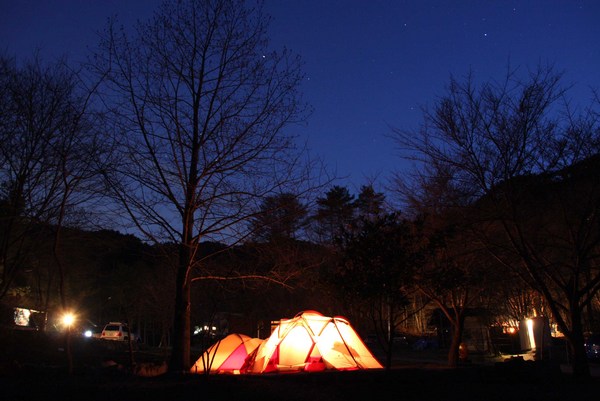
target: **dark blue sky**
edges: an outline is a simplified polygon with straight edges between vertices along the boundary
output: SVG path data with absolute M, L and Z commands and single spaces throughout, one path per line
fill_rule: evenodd
M 400 128 L 416 128 L 421 118 L 420 106 L 432 102 L 444 89 L 451 74 L 461 78 L 471 69 L 479 80 L 502 79 L 508 63 L 524 70 L 546 62 L 554 63 L 557 70 L 566 70 L 565 83 L 577 84 L 570 93 L 574 104 L 589 104 L 591 87 L 600 88 L 600 1 L 556 0 L 521 1 L 335 0 L 266 0 L 266 11 L 274 17 L 270 31 L 273 47 L 286 46 L 303 57 L 306 77 L 303 90 L 305 99 L 316 109 L 308 122 L 298 133 L 307 138 L 313 152 L 321 155 L 339 176 L 350 176 L 339 182 L 354 191 L 361 185 L 374 178 L 382 187 L 393 170 L 405 169 L 406 165 L 398 156 L 393 143 L 385 137 L 390 131 L 389 125 Z M 116 13 L 125 24 L 150 16 L 159 0 L 0 0 L 0 48 L 17 57 L 30 56 L 35 48 L 40 48 L 44 60 L 66 53 L 73 62 L 79 60 L 96 41 L 95 32 L 103 27 L 108 16 Z

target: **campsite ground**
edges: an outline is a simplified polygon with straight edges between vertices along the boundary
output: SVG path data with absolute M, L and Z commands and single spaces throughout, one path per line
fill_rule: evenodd
M 122 399 L 135 400 L 171 400 L 175 399 L 268 401 L 273 400 L 327 400 L 332 401 L 354 399 L 380 400 L 393 399 L 428 401 L 433 400 L 597 400 L 600 395 L 600 377 L 593 377 L 589 382 L 579 383 L 557 363 L 543 363 L 514 358 L 506 360 L 473 356 L 471 362 L 455 369 L 448 369 L 444 363 L 444 353 L 437 350 L 416 351 L 408 349 L 399 351 L 394 360 L 394 368 L 388 371 L 363 371 L 253 375 L 234 376 L 230 375 L 208 376 L 197 375 L 144 377 L 134 376 L 126 367 L 130 359 L 125 347 L 111 347 L 95 342 L 73 344 L 74 372 L 67 374 L 63 343 L 40 338 L 36 335 L 3 337 L 0 343 L 0 384 L 4 400 L 35 400 L 50 398 L 93 400 Z M 137 364 L 150 364 L 164 359 L 164 354 L 142 348 L 133 354 Z

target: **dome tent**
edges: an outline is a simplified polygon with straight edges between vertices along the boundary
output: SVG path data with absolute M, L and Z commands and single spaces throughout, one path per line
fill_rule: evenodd
M 347 320 L 341 317 L 327 317 L 315 311 L 306 311 L 296 315 L 294 318 L 281 320 L 280 324 L 274 329 L 270 337 L 262 342 L 248 358 L 246 372 L 255 373 L 336 370 L 381 369 L 382 365 L 377 361 Z
M 197 360 L 190 370 L 193 373 L 210 373 L 224 373 L 239 374 L 244 365 L 249 354 L 253 352 L 263 340 L 256 338 L 252 338 L 242 334 L 231 334 L 218 341 L 206 350 Z

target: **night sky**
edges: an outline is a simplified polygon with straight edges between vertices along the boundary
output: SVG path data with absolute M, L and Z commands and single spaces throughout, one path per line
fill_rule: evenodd
M 391 126 L 404 129 L 416 128 L 421 120 L 420 106 L 432 103 L 443 92 L 451 74 L 461 79 L 471 69 L 478 80 L 503 79 L 508 63 L 525 71 L 542 63 L 553 63 L 556 69 L 566 71 L 564 84 L 576 84 L 570 92 L 572 104 L 584 106 L 591 100 L 590 87 L 600 88 L 600 0 L 524 1 L 330 0 L 266 0 L 266 11 L 273 16 L 270 32 L 273 48 L 287 47 L 302 56 L 306 78 L 303 89 L 305 100 L 315 108 L 306 126 L 293 129 L 307 139 L 312 152 L 321 155 L 338 176 L 349 176 L 338 182 L 356 192 L 361 185 L 375 179 L 376 188 L 382 190 L 392 171 L 405 169 L 409 166 L 400 159 L 392 141 L 386 137 Z M 18 58 L 29 57 L 37 47 L 45 61 L 65 54 L 74 62 L 82 60 L 88 46 L 93 47 L 97 41 L 96 31 L 101 30 L 110 15 L 117 14 L 122 22 L 129 26 L 136 19 L 150 16 L 159 0 L 0 0 L 0 49 Z

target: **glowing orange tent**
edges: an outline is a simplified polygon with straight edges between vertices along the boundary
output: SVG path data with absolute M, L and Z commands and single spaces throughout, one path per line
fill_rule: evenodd
M 248 360 L 247 373 L 289 372 L 298 371 L 320 371 L 328 369 L 341 370 L 374 369 L 381 369 L 382 365 L 374 357 L 347 320 L 341 317 L 326 317 L 315 311 L 305 311 L 290 319 L 283 319 L 269 337 L 260 344 Z
M 221 373 L 240 374 L 245 362 L 247 358 L 259 345 L 263 340 L 256 338 L 252 338 L 242 334 L 231 334 L 226 337 L 218 341 L 210 347 L 202 354 L 191 368 L 189 372 L 196 373 Z

